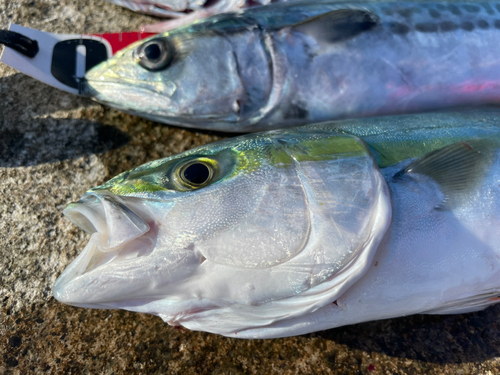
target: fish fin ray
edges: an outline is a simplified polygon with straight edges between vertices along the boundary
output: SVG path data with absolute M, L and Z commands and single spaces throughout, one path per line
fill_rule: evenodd
M 477 186 L 487 173 L 487 169 L 492 162 L 498 148 L 498 142 L 488 139 L 474 139 L 455 143 L 431 152 L 414 161 L 397 173 L 394 177 L 396 179 L 401 178 L 405 175 L 419 174 L 428 176 L 435 181 L 439 185 L 444 196 L 443 200 L 435 209 L 450 209 L 455 206 L 471 191 Z
M 291 26 L 292 30 L 298 31 L 313 36 L 318 42 L 329 43 L 333 43 L 353 38 L 358 35 L 373 28 L 378 22 L 378 17 L 373 13 L 366 10 L 354 9 L 341 9 L 322 14 L 305 20 Z

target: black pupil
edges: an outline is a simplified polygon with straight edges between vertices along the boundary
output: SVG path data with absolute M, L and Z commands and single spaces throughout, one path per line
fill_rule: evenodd
M 158 44 L 153 43 L 148 45 L 144 48 L 144 54 L 148 60 L 153 61 L 154 61 L 158 60 L 161 56 L 161 49 L 158 45 Z
M 196 163 L 187 167 L 184 171 L 184 178 L 191 183 L 196 184 L 201 184 L 205 183 L 208 179 L 210 175 L 209 168 L 205 165 L 201 163 Z

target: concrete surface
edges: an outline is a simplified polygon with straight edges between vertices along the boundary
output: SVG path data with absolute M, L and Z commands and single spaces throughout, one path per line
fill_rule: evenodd
M 93 310 L 69 307 L 56 302 L 51 295 L 51 288 L 57 277 L 88 241 L 88 236 L 65 220 L 60 212 L 66 204 L 77 199 L 87 189 L 139 164 L 218 139 L 217 135 L 187 131 L 148 122 L 59 91 L 0 65 L 0 374 L 306 374 L 500 374 L 500 305 L 479 313 L 451 316 L 417 316 L 362 324 L 292 338 L 269 340 L 240 340 L 168 327 L 157 317 L 121 311 Z M 5 29 L 10 21 L 47 31 L 66 33 L 135 30 L 141 24 L 152 20 L 98 0 L 0 0 L 0 27 Z

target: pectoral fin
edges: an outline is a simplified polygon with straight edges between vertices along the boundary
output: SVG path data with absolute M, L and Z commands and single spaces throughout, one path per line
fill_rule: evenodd
M 307 34 L 315 38 L 319 43 L 333 43 L 349 39 L 373 28 L 378 23 L 378 16 L 366 10 L 346 9 L 333 11 L 313 17 L 292 26 L 292 30 Z
M 414 161 L 395 175 L 395 179 L 401 178 L 406 175 L 418 174 L 425 175 L 431 178 L 439 184 L 444 197 L 443 201 L 437 208 L 441 209 L 450 208 L 456 205 L 465 198 L 470 195 L 469 193 L 478 185 L 487 173 L 488 168 L 491 164 L 496 154 L 495 152 L 499 146 L 496 141 L 485 139 L 478 139 L 459 142 L 434 151 Z

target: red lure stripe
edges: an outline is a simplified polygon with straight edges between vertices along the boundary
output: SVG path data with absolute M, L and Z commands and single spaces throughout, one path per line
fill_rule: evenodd
M 141 32 L 120 32 L 118 33 L 91 34 L 95 36 L 99 37 L 108 41 L 111 46 L 113 55 L 118 51 L 137 41 L 145 39 L 157 34 L 153 33 Z

